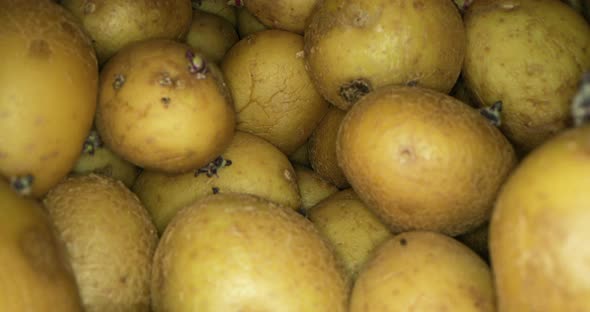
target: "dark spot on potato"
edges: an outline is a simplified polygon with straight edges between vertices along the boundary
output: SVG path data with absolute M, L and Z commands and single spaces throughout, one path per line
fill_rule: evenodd
M 32 188 L 35 180 L 34 176 L 31 174 L 26 174 L 24 175 L 14 176 L 10 178 L 10 185 L 12 189 L 16 192 L 21 195 L 28 195 L 32 192 Z
M 125 81 L 126 80 L 124 75 L 122 74 L 117 74 L 115 77 L 114 81 L 113 81 L 112 85 L 115 90 L 118 90 L 124 85 Z
M 44 155 L 40 157 L 40 160 L 43 161 L 47 161 L 55 158 L 59 156 L 60 152 L 56 150 L 55 150 L 50 153 Z
M 168 97 L 163 97 L 162 96 L 161 101 L 166 109 L 167 107 L 168 109 L 171 99 Z
M 401 238 L 400 241 L 399 240 L 401 246 L 406 246 L 407 244 L 407 240 L 405 238 Z
M 91 14 L 95 11 L 96 7 L 96 4 L 94 3 L 95 2 L 89 1 L 85 3 L 83 12 L 84 12 L 85 15 Z
M 424 3 L 421 1 L 415 1 L 412 3 L 414 8 L 417 9 L 423 9 L 424 7 Z
M 39 59 L 47 60 L 51 56 L 52 52 L 47 41 L 46 41 L 42 39 L 38 40 L 32 40 L 29 45 L 28 54 L 31 57 Z
M 413 80 L 411 80 L 406 83 L 407 86 L 414 87 L 418 85 L 419 81 L 420 80 L 415 79 Z
M 127 276 L 122 276 L 121 278 L 120 276 L 119 282 L 124 285 L 126 284 L 127 280 Z
M 40 276 L 49 280 L 56 278 L 61 271 L 61 262 L 58 253 L 59 248 L 51 230 L 44 226 L 37 226 L 28 229 L 21 234 L 19 241 L 19 246 L 24 257 L 31 269 Z
M 339 93 L 340 95 L 347 103 L 352 105 L 365 95 L 372 91 L 372 87 L 369 81 L 363 78 L 358 78 L 342 85 L 340 88 Z
M 218 187 L 212 187 L 212 193 L 214 194 L 218 194 L 220 190 Z

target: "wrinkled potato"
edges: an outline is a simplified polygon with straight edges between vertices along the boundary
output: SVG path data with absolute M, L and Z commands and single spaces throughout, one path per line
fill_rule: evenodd
M 392 84 L 424 86 L 447 94 L 451 90 L 460 73 L 465 51 L 465 34 L 461 16 L 452 1 L 431 0 L 411 1 L 367 0 L 327 0 L 320 3 L 312 15 L 309 25 L 305 32 L 305 57 L 312 78 L 319 92 L 332 104 L 342 109 L 347 110 L 366 94 L 384 85 Z
M 25 0 L 2 0 L 0 6 L 0 175 L 10 179 L 13 188 L 21 193 L 41 197 L 67 175 L 77 160 L 85 138 L 90 130 L 95 112 L 98 81 L 98 66 L 94 50 L 90 40 L 72 15 L 59 5 L 49 1 Z
M 307 215 L 307 211 L 318 203 L 332 194 L 338 192 L 338 188 L 331 183 L 327 182 L 312 170 L 296 164 L 294 167 L 298 185 L 299 191 L 301 195 L 301 206 L 298 211 L 304 215 Z
M 308 22 L 310 16 L 318 0 L 246 0 L 244 3 L 245 8 L 263 24 L 267 27 L 284 30 L 300 34 L 303 34 Z
M 219 63 L 227 52 L 239 39 L 237 32 L 231 24 L 221 17 L 210 13 L 195 10 L 193 13 L 193 20 L 185 41 L 189 45 L 195 49 L 200 51 L 208 59 L 214 62 Z
M 274 146 L 265 140 L 248 133 L 237 131 L 230 145 L 217 159 L 197 171 L 176 175 L 169 175 L 152 171 L 143 171 L 138 178 L 133 189 L 150 213 L 161 234 L 170 221 L 179 210 L 198 199 L 210 194 L 225 193 L 245 193 L 258 196 L 294 209 L 299 209 L 301 202 L 295 172 L 287 157 Z
M 267 30 L 255 33 L 241 40 L 229 50 L 221 64 L 221 68 L 233 97 L 237 114 L 237 129 L 255 134 L 271 142 L 288 155 L 292 153 L 305 142 L 328 109 L 329 105 L 316 90 L 304 66 L 303 45 L 303 36 L 280 30 Z
M 155 39 L 136 43 L 128 46 L 113 57 L 105 66 L 101 73 L 99 100 L 96 116 L 96 127 L 101 138 L 108 148 L 125 159 L 141 167 L 170 173 L 187 172 L 204 166 L 222 152 L 229 144 L 234 133 L 235 123 L 235 113 L 221 73 L 213 62 L 209 62 L 187 45 L 165 39 Z
M 237 10 L 237 27 L 240 38 L 243 38 L 250 34 L 268 29 L 264 24 L 263 24 L 245 8 L 242 7 Z
M 528 0 L 514 1 L 478 0 L 471 5 L 465 15 L 465 25 L 467 40 L 465 61 L 463 69 L 464 77 L 468 87 L 484 106 L 489 106 L 498 101 L 503 102 L 501 130 L 521 151 L 528 152 L 569 125 L 569 106 L 582 73 L 590 69 L 590 24 L 571 8 L 560 1 L 548 0 Z
M 103 63 L 125 46 L 133 42 L 154 38 L 181 39 L 187 33 L 191 20 L 191 0 L 62 0 L 61 3 L 82 21 L 85 29 L 93 39 L 99 63 Z

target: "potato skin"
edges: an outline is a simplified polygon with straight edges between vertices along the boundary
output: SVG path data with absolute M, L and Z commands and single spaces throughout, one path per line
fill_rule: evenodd
M 299 191 L 301 195 L 301 206 L 298 211 L 304 215 L 306 215 L 310 208 L 311 208 L 326 198 L 335 193 L 338 192 L 338 188 L 330 182 L 326 181 L 314 171 L 306 167 L 299 165 L 294 166 Z
M 95 111 L 98 81 L 98 67 L 96 57 L 89 38 L 71 14 L 57 4 L 50 1 L 20 0 L 3 0 L 0 5 L 0 91 L 0 175 L 8 177 L 31 175 L 34 179 L 30 195 L 40 197 L 67 175 L 76 162 L 86 136 L 90 129 Z
M 202 52 L 206 58 L 218 64 L 222 60 L 226 53 L 239 39 L 238 35 L 234 27 L 225 19 L 217 15 L 205 12 L 201 12 L 198 10 L 194 10 L 192 23 L 186 37 L 185 42 L 192 47 Z
M 450 91 L 460 73 L 465 51 L 465 35 L 461 16 L 452 1 L 430 0 L 412 0 L 402 1 L 380 0 L 326 0 L 319 3 L 311 17 L 310 23 L 305 32 L 305 58 L 311 76 L 319 92 L 332 104 L 344 110 L 348 109 L 366 93 L 388 84 L 415 85 L 426 87 L 445 93 Z
M 261 23 L 270 28 L 284 30 L 295 33 L 303 34 L 314 8 L 319 1 L 317 0 L 249 0 L 244 2 L 246 9 L 254 15 Z
M 192 50 L 189 46 L 175 41 L 155 39 L 131 44 L 112 58 L 105 66 L 101 73 L 99 101 L 96 117 L 96 127 L 105 144 L 114 152 L 129 161 L 141 167 L 171 173 L 187 172 L 203 166 L 220 154 L 229 144 L 234 133 L 235 123 L 235 114 L 230 96 L 227 90 L 221 74 L 214 63 L 206 62 L 207 71 L 203 77 L 189 71 L 190 60 L 186 56 L 187 51 Z
M 467 43 L 463 72 L 467 86 L 483 106 L 489 106 L 498 101 L 502 101 L 503 105 L 501 130 L 524 154 L 550 137 L 566 128 L 569 123 L 569 107 L 583 72 L 590 70 L 590 24 L 572 9 L 560 1 L 546 0 L 523 0 L 511 4 L 505 1 L 478 0 L 471 5 L 465 15 L 465 23 Z
M 61 0 L 62 5 L 70 10 L 74 15 L 80 19 L 86 30 L 93 39 L 99 63 L 103 63 L 125 46 L 133 42 L 156 38 L 162 38 L 178 40 L 182 39 L 187 32 L 191 22 L 192 13 L 190 0 Z
M 590 267 L 587 262 L 590 257 L 590 246 L 587 241 L 590 236 L 590 200 L 588 196 L 588 187 L 590 183 L 590 124 L 579 128 L 568 129 L 548 140 L 527 155 L 509 178 L 499 194 L 490 225 L 490 252 L 498 297 L 499 312 L 526 311 L 586 311 L 590 306 Z
M 35 200 L 23 198 L 12 191 L 6 181 L 0 178 L 0 255 L 0 305 L 3 311 L 46 311 L 49 306 L 53 311 L 74 312 L 82 312 L 81 300 L 76 283 L 63 242 L 58 238 L 49 217 L 40 203 Z

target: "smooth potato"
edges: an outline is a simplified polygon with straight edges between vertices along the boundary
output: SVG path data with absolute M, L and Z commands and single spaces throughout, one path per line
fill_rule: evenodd
M 223 58 L 226 53 L 239 39 L 238 35 L 234 27 L 225 19 L 217 15 L 197 10 L 193 11 L 193 20 L 185 40 L 187 44 L 203 53 L 206 58 L 214 62 L 219 63 Z

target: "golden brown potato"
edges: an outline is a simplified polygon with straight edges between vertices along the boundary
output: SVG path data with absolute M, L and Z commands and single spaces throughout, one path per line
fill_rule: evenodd
M 221 194 L 207 196 L 180 211 L 166 230 L 156 251 L 152 284 L 153 312 L 172 311 L 283 311 L 287 312 L 314 311 L 347 312 L 348 285 L 332 251 L 311 223 L 291 209 L 270 202 L 251 195 L 241 194 Z
M 454 239 L 435 232 L 418 232 L 402 233 L 392 238 L 379 247 L 360 272 L 353 289 L 350 301 L 350 312 L 413 311 L 492 312 L 496 311 L 492 275 L 489 267 L 474 252 Z
M 135 195 L 120 182 L 107 177 L 91 174 L 66 179 L 50 191 L 44 199 L 44 203 L 61 238 L 65 243 L 76 278 L 86 312 L 99 312 L 110 311 L 114 312 L 149 311 L 150 303 L 150 283 L 152 260 L 157 244 L 157 232 L 147 212 Z
M 102 139 L 108 148 L 125 159 L 141 167 L 170 173 L 185 172 L 204 166 L 222 152 L 229 144 L 234 133 L 235 123 L 235 113 L 222 76 L 214 63 L 208 62 L 197 52 L 193 52 L 189 46 L 178 42 L 160 39 L 139 42 L 128 46 L 112 58 L 105 66 L 101 73 L 99 100 L 96 116 L 96 127 Z
M 240 41 L 229 50 L 221 64 L 223 72 L 234 101 L 237 114 L 237 129 L 255 134 L 271 142 L 288 155 L 292 153 L 305 142 L 328 109 L 328 104 L 316 90 L 305 68 L 303 58 L 303 36 L 280 30 L 266 30 L 251 35 Z
M 529 151 L 550 137 L 567 127 L 569 120 L 569 106 L 582 73 L 590 69 L 590 25 L 572 9 L 560 1 L 548 0 L 497 1 L 487 0 L 478 0 L 471 5 L 465 15 L 465 21 L 467 44 L 463 73 L 468 87 L 485 107 L 499 101 L 503 102 L 501 129 L 519 150 Z
M 180 40 L 186 34 L 191 22 L 191 0 L 61 0 L 62 5 L 71 11 L 83 24 L 85 29 L 93 40 L 99 62 L 103 63 L 125 46 L 133 42 L 156 38 L 162 38 Z
M 499 195 L 492 217 L 490 227 L 490 251 L 498 297 L 499 311 L 582 311 L 590 307 L 590 268 L 588 261 L 590 257 L 590 246 L 587 241 L 590 236 L 590 199 L 587 194 L 590 183 L 590 124 L 579 128 L 567 130 L 549 139 L 530 153 L 520 164 L 507 181 Z
M 186 43 L 195 49 L 200 51 L 207 59 L 217 63 L 221 61 L 226 53 L 239 39 L 237 32 L 231 24 L 220 16 L 205 12 L 194 10 L 192 23 L 186 38 Z
M 450 91 L 460 73 L 465 51 L 465 34 L 461 16 L 452 1 L 430 0 L 397 1 L 383 0 L 327 0 L 319 3 L 311 17 L 310 23 L 305 32 L 305 56 L 310 74 L 319 92 L 331 103 L 339 108 L 347 110 L 362 97 L 373 90 L 388 84 L 415 85 L 426 87 L 445 93 Z
M 200 198 L 210 194 L 225 193 L 248 193 L 275 202 L 294 209 L 299 209 L 301 202 L 295 172 L 291 164 L 283 153 L 267 141 L 248 133 L 237 131 L 230 145 L 217 159 L 195 172 L 172 175 L 147 170 L 142 172 L 134 185 L 133 190 L 139 197 L 152 216 L 161 234 L 170 221 L 179 210 Z
M 347 114 L 341 124 L 337 140 L 337 152 L 338 162 L 348 180 L 361 199 L 382 218 L 394 232 L 413 230 L 437 231 L 453 236 L 468 232 L 488 220 L 500 187 L 516 163 L 514 150 L 502 133 L 476 110 L 448 95 L 429 89 L 414 87 L 388 86 L 375 91 L 361 99 Z
M 338 192 L 338 188 L 334 185 L 326 181 L 312 170 L 304 166 L 296 165 L 294 167 L 299 191 L 301 195 L 301 207 L 299 208 L 299 212 L 306 216 L 310 208 L 314 206 L 318 203 L 332 194 Z
M 263 24 L 270 28 L 280 29 L 300 34 L 303 34 L 309 19 L 318 0 L 246 0 L 244 3 L 245 8 Z
M 73 312 L 82 312 L 81 300 L 76 283 L 63 242 L 56 236 L 50 219 L 40 204 L 35 200 L 23 198 L 11 190 L 7 182 L 0 178 L 0 306 L 2 311 L 46 311 L 50 309 L 54 311 Z
M 50 1 L 24 0 L 2 0 L 0 6 L 0 175 L 11 180 L 12 187 L 21 193 L 40 197 L 67 175 L 76 162 L 85 138 L 91 127 L 96 107 L 98 68 L 96 57 L 89 38 L 84 32 L 73 16 L 60 6 Z

